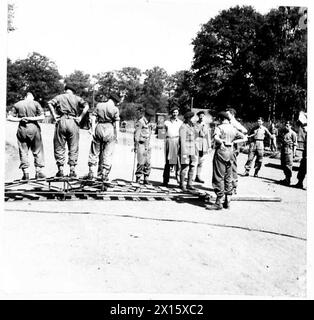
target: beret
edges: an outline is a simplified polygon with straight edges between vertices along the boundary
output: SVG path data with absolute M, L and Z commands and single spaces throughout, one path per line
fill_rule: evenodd
M 150 116 L 154 116 L 155 114 L 154 110 L 150 109 L 145 109 L 145 114 Z
M 226 112 L 222 111 L 223 112 L 219 112 L 217 116 L 219 119 L 223 119 L 224 120 L 225 119 L 230 120 L 230 118 L 228 114 Z
M 185 119 L 192 118 L 194 116 L 194 112 L 190 111 L 189 111 L 185 113 L 184 116 Z
M 76 91 L 75 87 L 73 85 L 67 84 L 66 83 L 64 90 L 67 91 L 65 90 L 70 90 L 75 93 Z
M 204 114 L 205 116 L 205 112 L 202 110 L 201 110 L 197 112 L 198 117 L 200 114 Z

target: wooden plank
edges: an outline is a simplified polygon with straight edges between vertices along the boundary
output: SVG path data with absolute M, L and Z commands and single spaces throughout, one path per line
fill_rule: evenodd
M 40 196 L 36 194 L 32 193 L 23 193 L 22 196 L 27 198 L 31 200 L 39 200 L 40 198 Z

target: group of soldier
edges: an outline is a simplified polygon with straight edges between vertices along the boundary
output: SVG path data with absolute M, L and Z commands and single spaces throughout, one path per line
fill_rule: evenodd
M 200 110 L 197 114 L 197 122 L 192 121 L 195 115 L 191 110 L 184 114 L 184 121 L 179 119 L 179 106 L 174 106 L 170 111 L 170 118 L 164 122 L 165 136 L 165 164 L 163 174 L 163 185 L 168 186 L 171 173 L 173 171 L 182 191 L 195 191 L 194 182 L 203 183 L 202 174 L 203 163 L 210 150 L 214 147 L 212 185 L 216 194 L 216 201 L 210 209 L 219 210 L 223 208 L 230 208 L 231 195 L 237 193 L 238 175 L 237 160 L 240 150 L 240 145 L 244 142 L 249 141 L 249 151 L 244 176 L 248 176 L 255 156 L 254 176 L 257 177 L 262 165 L 264 150 L 264 140 L 267 134 L 271 139 L 271 148 L 276 152 L 278 131 L 273 125 L 269 131 L 263 124 L 263 118 L 258 118 L 256 127 L 249 132 L 235 117 L 236 113 L 234 109 L 229 108 L 217 115 L 218 124 L 215 128 L 213 134 L 206 120 L 205 112 Z M 78 161 L 80 123 L 89 110 L 88 103 L 75 94 L 76 90 L 72 85 L 66 85 L 62 94 L 56 96 L 48 102 L 48 106 L 55 123 L 55 128 L 53 141 L 54 155 L 58 169 L 56 176 L 63 177 L 66 158 L 66 144 L 68 149 L 69 177 L 73 178 L 77 176 L 75 169 Z M 92 136 L 88 160 L 89 172 L 84 178 L 92 180 L 97 177 L 107 181 L 111 169 L 115 143 L 118 141 L 120 120 L 118 104 L 122 101 L 114 94 L 103 95 L 90 116 L 90 132 Z M 35 179 L 46 178 L 43 172 L 44 162 L 44 152 L 40 128 L 38 121 L 44 120 L 44 112 L 39 103 L 35 101 L 32 93 L 28 92 L 25 98 L 14 105 L 8 120 L 18 122 L 17 138 L 20 157 L 20 167 L 23 172 L 23 180 L 29 180 L 29 170 L 28 152 L 30 148 L 33 154 L 36 174 Z M 134 134 L 134 151 L 137 157 L 136 182 L 140 183 L 143 176 L 143 184 L 149 184 L 149 177 L 151 169 L 151 137 L 153 129 L 152 122 L 154 115 L 153 111 L 146 109 L 142 117 L 136 122 Z M 281 183 L 288 186 L 291 184 L 292 168 L 297 145 L 297 135 L 291 128 L 291 123 L 287 120 L 282 138 L 281 155 L 281 165 L 286 178 Z M 306 141 L 298 174 L 298 182 L 295 186 L 303 189 L 303 183 L 306 173 Z M 306 131 L 306 123 L 302 128 Z

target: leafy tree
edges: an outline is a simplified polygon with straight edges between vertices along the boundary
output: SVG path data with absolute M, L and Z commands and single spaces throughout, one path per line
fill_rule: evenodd
M 153 110 L 156 112 L 166 112 L 168 103 L 167 100 L 167 96 L 163 95 L 165 87 L 167 76 L 168 78 L 167 72 L 162 68 L 157 66 L 152 69 L 146 70 L 144 74 L 146 75 L 143 86 L 143 93 L 141 99 L 142 104 L 143 102 L 143 108 Z
M 184 114 L 186 112 L 191 109 L 192 103 L 193 103 L 195 108 L 194 99 L 195 94 L 196 96 L 196 91 L 194 83 L 193 72 L 186 70 L 176 72 L 172 77 L 174 85 L 173 90 L 173 94 L 170 100 L 170 108 L 172 103 L 178 104 L 180 109 L 180 113 Z M 202 107 L 201 105 L 197 107 Z
M 142 92 L 143 86 L 140 81 L 141 81 L 141 76 L 142 74 L 140 69 L 132 67 L 126 67 L 121 70 L 117 71 L 117 76 L 119 84 L 119 91 L 124 93 L 125 94 L 125 98 L 124 99 L 125 103 L 135 103 L 140 99 Z
M 262 16 L 249 6 L 241 7 L 237 6 L 228 10 L 224 10 L 217 16 L 202 26 L 201 30 L 193 41 L 194 49 L 194 57 L 192 67 L 197 93 L 195 99 L 195 105 L 206 107 L 217 111 L 231 104 L 237 109 L 243 113 L 248 113 L 251 106 L 250 95 L 251 97 L 252 75 L 255 66 L 256 54 L 254 50 L 256 34 L 262 22 Z M 248 110 L 243 110 L 244 105 Z
M 71 74 L 69 75 L 64 78 L 64 82 L 68 84 L 72 84 L 76 89 L 76 94 L 86 99 L 86 98 L 91 96 L 92 86 L 90 80 L 90 75 L 86 74 L 82 71 L 76 70 Z
M 103 72 L 96 75 L 95 77 L 97 80 L 98 86 L 96 98 L 97 100 L 99 95 L 107 95 L 110 93 L 114 93 L 119 94 L 119 83 L 115 72 L 111 71 L 107 71 L 109 72 Z
M 55 63 L 44 56 L 34 52 L 27 57 L 26 59 L 18 60 L 13 63 L 8 59 L 7 74 L 7 104 L 9 105 L 16 102 L 15 98 L 20 98 L 25 96 L 26 92 L 31 91 L 34 95 L 36 100 L 40 102 L 44 106 L 47 101 L 60 92 L 64 88 L 60 82 L 61 77 L 55 64 Z
M 7 18 L 8 16 L 7 23 L 7 32 L 11 32 L 15 30 L 15 28 L 13 24 L 14 14 L 14 4 L 10 3 L 8 3 L 8 13 Z
M 307 67 L 306 62 L 306 28 L 300 26 L 300 17 L 299 8 L 295 7 L 272 10 L 266 15 L 261 15 L 248 6 L 241 7 L 237 6 L 224 11 L 204 25 L 193 41 L 194 49 L 194 57 L 192 67 L 196 91 L 195 104 L 202 105 L 217 111 L 229 105 L 235 108 L 242 117 L 248 120 L 254 119 L 259 115 L 269 119 L 274 118 L 291 118 L 301 109 L 305 108 Z

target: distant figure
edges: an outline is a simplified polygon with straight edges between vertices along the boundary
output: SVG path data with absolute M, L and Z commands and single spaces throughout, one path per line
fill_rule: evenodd
M 191 119 L 192 119 L 195 113 L 188 111 L 184 116 L 184 122 L 181 126 L 179 130 L 180 155 L 181 168 L 180 175 L 180 188 L 184 191 L 191 190 L 195 190 L 193 183 L 194 172 L 197 161 L 196 136 L 196 130 L 194 125 Z M 185 178 L 188 171 L 188 178 L 187 187 L 185 187 Z
M 276 127 L 275 123 L 272 122 L 271 125 L 270 130 L 269 130 L 272 135 L 272 138 L 270 138 L 270 150 L 275 153 L 276 151 L 277 153 L 277 145 L 278 129 Z
M 148 178 L 150 174 L 151 170 L 151 147 L 150 140 L 153 126 L 152 126 L 151 122 L 154 116 L 154 111 L 147 109 L 144 114 L 137 122 L 135 126 L 134 139 L 134 152 L 137 153 L 137 168 L 135 173 L 136 179 L 136 183 L 140 182 L 142 175 L 144 179 L 143 183 L 147 185 L 149 182 Z
M 269 137 L 273 138 L 272 137 L 272 136 L 268 129 L 263 125 L 263 120 L 262 118 L 258 118 L 257 123 L 258 127 L 253 129 L 253 133 L 248 136 L 248 138 L 253 138 L 253 140 L 250 144 L 249 149 L 248 159 L 245 165 L 245 171 L 244 176 L 249 176 L 249 173 L 255 156 L 256 158 L 255 163 L 254 168 L 255 166 L 255 170 L 254 177 L 258 177 L 258 173 L 261 168 L 263 159 L 264 151 L 264 141 L 266 133 Z
M 247 138 L 244 134 L 237 130 L 230 122 L 229 115 L 225 112 L 220 112 L 217 117 L 220 123 L 216 128 L 214 134 L 214 138 L 216 145 L 216 150 L 213 159 L 213 169 L 212 184 L 217 197 L 214 206 L 208 206 L 207 209 L 216 210 L 221 210 L 223 207 L 229 210 L 231 198 L 233 192 L 232 177 L 232 166 L 234 147 L 232 146 L 236 143 L 245 142 Z M 222 203 L 224 195 L 225 197 L 224 202 Z
M 179 112 L 179 106 L 174 106 L 170 112 L 171 116 L 170 119 L 164 122 L 165 132 L 166 130 L 165 137 L 165 163 L 163 175 L 163 186 L 168 186 L 169 181 L 170 177 L 170 173 L 171 167 L 175 169 L 177 180 L 179 180 L 178 178 L 180 166 L 179 153 L 178 155 L 179 149 L 179 130 L 183 122 L 178 118 Z
M 49 109 L 56 124 L 53 142 L 54 144 L 54 155 L 58 168 L 57 177 L 64 177 L 65 149 L 66 143 L 68 147 L 68 164 L 70 167 L 70 177 L 76 177 L 75 168 L 77 164 L 79 148 L 79 125 L 89 108 L 88 103 L 75 94 L 75 88 L 67 84 L 64 89 L 64 93 L 57 96 L 48 102 Z M 80 107 L 85 107 L 80 115 L 79 114 Z
M 305 133 L 304 144 L 304 148 L 302 154 L 302 159 L 301 159 L 299 168 L 297 176 L 298 181 L 297 184 L 294 185 L 294 187 L 303 189 L 304 188 L 303 183 L 304 180 L 306 175 L 307 167 L 307 126 L 306 124 L 302 126 L 302 128 Z
M 280 181 L 283 185 L 290 186 L 291 182 L 293 163 L 293 158 L 295 157 L 297 145 L 297 134 L 292 130 L 290 121 L 286 121 L 284 130 L 283 134 L 281 138 L 282 139 L 281 148 L 281 166 L 283 171 L 285 175 L 285 179 Z
M 240 152 L 240 149 L 239 144 L 233 144 L 234 148 L 233 152 L 232 165 L 232 176 L 233 194 L 237 194 L 238 181 L 237 162 L 237 158 Z M 235 128 L 242 133 L 246 135 L 247 133 L 247 129 L 235 118 L 236 114 L 236 110 L 232 108 L 228 108 L 227 107 L 226 112 L 230 119 L 230 124 Z
M 41 121 L 45 118 L 43 110 L 40 104 L 34 100 L 33 93 L 27 92 L 25 99 L 18 102 L 14 105 L 12 110 L 8 117 L 8 120 L 14 122 L 19 122 L 16 136 L 17 136 L 20 159 L 20 168 L 23 172 L 22 180 L 29 180 L 29 171 L 28 173 L 29 165 L 28 152 L 30 148 L 34 158 L 35 172 L 36 170 L 35 179 L 45 178 L 45 176 L 42 171 L 45 165 L 44 160 L 44 154 L 43 145 L 40 127 L 37 121 Z
M 198 118 L 198 120 L 195 124 L 196 134 L 197 162 L 197 166 L 196 173 L 195 182 L 202 183 L 204 183 L 204 180 L 202 178 L 202 170 L 204 161 L 206 157 L 206 156 L 211 148 L 211 143 L 210 130 L 208 125 L 205 121 L 205 112 L 200 110 L 197 114 Z
M 112 158 L 115 144 L 118 140 L 119 128 L 119 123 L 120 119 L 119 114 L 119 110 L 114 104 L 119 102 L 119 98 L 111 93 L 108 99 L 103 99 L 104 101 L 97 104 L 95 109 L 92 114 L 91 120 L 92 124 L 91 126 L 92 140 L 90 148 L 88 164 L 89 168 L 88 178 L 93 179 L 96 174 L 96 168 L 97 162 L 99 167 L 98 173 L 105 182 L 108 178 L 112 165 Z

